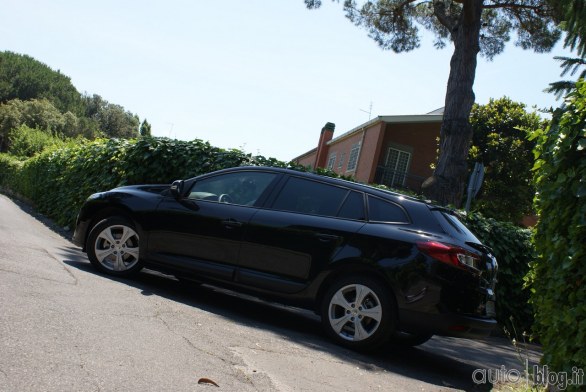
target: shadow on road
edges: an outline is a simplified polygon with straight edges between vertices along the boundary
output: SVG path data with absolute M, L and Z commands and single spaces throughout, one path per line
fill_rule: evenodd
M 318 316 L 308 311 L 267 302 L 251 297 L 211 286 L 181 283 L 171 276 L 148 270 L 144 270 L 133 278 L 123 279 L 104 275 L 96 271 L 76 247 L 61 249 L 65 264 L 76 269 L 117 281 L 139 289 L 146 296 L 155 295 L 212 313 L 237 323 L 251 327 L 270 331 L 311 348 L 329 353 L 366 371 L 390 372 L 438 386 L 474 391 L 490 390 L 492 385 L 488 384 L 476 385 L 472 379 L 472 374 L 478 367 L 477 358 L 488 355 L 485 351 L 487 344 L 478 344 L 474 347 L 466 347 L 466 340 L 455 339 L 446 341 L 436 338 L 424 345 L 417 348 L 398 348 L 390 346 L 384 348 L 378 353 L 366 355 L 343 348 L 331 343 L 322 331 Z M 456 357 L 450 354 L 465 349 L 465 355 L 470 357 L 470 361 Z M 497 362 L 499 358 L 491 358 Z

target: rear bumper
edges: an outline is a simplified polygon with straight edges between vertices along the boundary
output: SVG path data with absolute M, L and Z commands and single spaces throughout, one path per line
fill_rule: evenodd
M 431 333 L 435 335 L 448 336 L 474 339 L 487 337 L 497 326 L 497 322 L 495 319 L 470 316 L 451 313 L 437 314 L 432 314 L 409 311 L 405 311 L 400 313 L 400 320 L 399 329 L 407 332 L 426 333 Z

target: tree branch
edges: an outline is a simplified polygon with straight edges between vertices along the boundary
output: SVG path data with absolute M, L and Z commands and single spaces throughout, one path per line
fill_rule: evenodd
M 512 2 L 506 2 L 504 3 L 496 3 L 485 5 L 484 4 L 483 8 L 488 9 L 497 9 L 501 8 L 518 9 L 526 9 L 535 11 L 537 13 L 543 13 L 545 7 L 541 6 L 536 6 L 524 4 L 520 4 Z
M 451 18 L 449 16 L 446 12 L 445 4 L 441 1 L 433 1 L 433 12 L 436 17 L 440 23 L 447 29 L 448 29 L 451 33 L 456 26 L 456 22 Z

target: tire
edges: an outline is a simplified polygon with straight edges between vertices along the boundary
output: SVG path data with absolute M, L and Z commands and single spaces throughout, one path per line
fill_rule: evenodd
M 113 276 L 129 276 L 137 273 L 142 269 L 143 264 L 139 256 L 139 236 L 133 223 L 125 218 L 119 217 L 111 217 L 98 222 L 92 229 L 89 235 L 87 246 L 86 246 L 88 257 L 92 265 L 100 271 Z
M 406 347 L 413 347 L 418 346 L 425 343 L 430 340 L 433 336 L 433 334 L 425 333 L 417 333 L 413 334 L 404 332 L 396 332 L 392 338 L 392 344 L 397 346 Z
M 371 351 L 388 342 L 393 335 L 396 323 L 396 309 L 394 300 L 390 291 L 380 281 L 367 277 L 358 276 L 354 277 L 348 276 L 336 280 L 326 291 L 321 304 L 321 314 L 322 324 L 327 334 L 338 343 L 349 348 L 361 351 Z

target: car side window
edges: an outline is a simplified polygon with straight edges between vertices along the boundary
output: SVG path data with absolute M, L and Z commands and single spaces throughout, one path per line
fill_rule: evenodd
M 409 223 L 409 219 L 404 210 L 399 205 L 375 197 L 369 196 L 368 199 L 368 206 L 369 220 L 372 221 L 384 222 L 403 223 Z
M 308 214 L 327 216 L 336 216 L 341 204 L 348 192 L 346 189 L 315 181 L 294 177 L 290 177 L 273 204 L 272 208 L 277 210 L 290 211 Z
M 338 213 L 338 217 L 347 219 L 360 220 L 365 220 L 366 218 L 364 204 L 364 199 L 363 194 L 355 191 L 351 191 L 346 198 Z
M 196 181 L 189 193 L 188 198 L 194 200 L 202 200 L 232 204 L 252 206 L 275 178 L 278 174 L 263 172 L 238 172 L 234 173 L 223 174 Z

